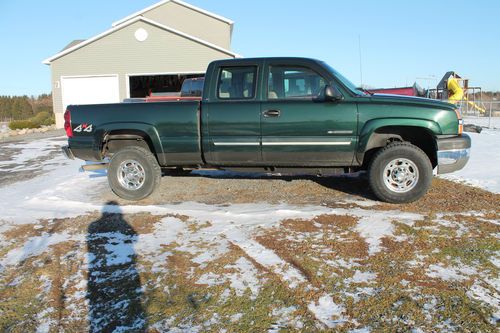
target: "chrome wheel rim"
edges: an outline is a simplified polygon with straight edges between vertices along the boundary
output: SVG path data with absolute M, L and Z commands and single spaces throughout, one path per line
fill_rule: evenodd
M 419 178 L 419 172 L 417 167 L 413 161 L 406 159 L 399 158 L 395 159 L 388 163 L 384 170 L 383 176 L 384 184 L 390 191 L 398 193 L 405 193 L 411 191 L 417 185 Z
M 117 171 L 117 177 L 121 186 L 129 190 L 139 190 L 144 185 L 146 177 L 144 168 L 138 161 L 132 160 L 126 160 L 121 163 Z

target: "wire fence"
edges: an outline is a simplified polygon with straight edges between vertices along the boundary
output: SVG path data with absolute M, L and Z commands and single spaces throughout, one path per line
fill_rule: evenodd
M 500 101 L 477 101 L 477 100 L 473 102 L 463 101 L 459 102 L 459 107 L 462 115 L 464 119 L 464 124 L 471 124 L 487 128 L 494 129 L 500 129 Z

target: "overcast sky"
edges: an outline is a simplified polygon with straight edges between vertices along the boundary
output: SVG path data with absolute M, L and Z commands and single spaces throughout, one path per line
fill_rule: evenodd
M 500 0 L 453 1 L 396 1 L 274 0 L 237 1 L 233 0 L 190 0 L 189 3 L 231 19 L 235 21 L 232 50 L 247 57 L 260 56 L 306 56 L 325 60 L 356 84 L 361 84 L 359 48 L 359 37 L 361 41 L 363 84 L 375 87 L 389 87 L 411 85 L 417 80 L 423 87 L 434 87 L 446 71 L 453 70 L 470 79 L 472 85 L 479 86 L 486 90 L 500 90 L 500 28 L 498 24 L 500 12 Z M 33 95 L 50 92 L 50 68 L 41 61 L 57 53 L 71 40 L 89 38 L 110 28 L 111 23 L 157 2 L 153 0 L 14 0 L 0 0 L 0 95 L 24 94 Z

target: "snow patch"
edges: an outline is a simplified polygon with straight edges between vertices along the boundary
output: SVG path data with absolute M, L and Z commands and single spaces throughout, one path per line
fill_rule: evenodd
M 319 298 L 318 302 L 312 302 L 308 304 L 308 309 L 314 314 L 316 318 L 329 328 L 334 328 L 339 325 L 347 321 L 343 314 L 345 312 L 345 308 L 341 305 L 336 304 L 330 295 L 324 295 Z
M 236 323 L 237 322 L 243 317 L 243 313 L 238 313 L 233 315 L 230 317 L 230 321 L 233 323 Z
M 372 272 L 364 272 L 357 270 L 352 278 L 347 279 L 344 281 L 348 284 L 353 283 L 368 283 L 375 282 L 373 281 L 377 279 L 377 274 Z
M 291 326 L 299 330 L 303 327 L 303 323 L 298 319 L 293 318 L 292 314 L 296 312 L 297 308 L 294 306 L 289 306 L 291 307 L 279 308 L 273 309 L 271 315 L 277 318 L 277 322 L 272 324 L 272 326 L 268 329 L 268 333 L 278 333 L 285 329 L 285 330 Z
M 338 258 L 340 259 L 328 260 L 324 260 L 323 262 L 328 265 L 332 267 L 339 268 L 352 269 L 352 268 L 361 266 L 360 264 L 356 262 L 356 259 L 354 259 L 350 258 L 347 262 L 344 258 Z
M 160 222 L 156 223 L 153 232 L 149 234 L 140 234 L 138 240 L 135 246 L 136 250 L 140 253 L 144 255 L 151 254 L 156 252 L 161 249 L 164 245 L 167 245 L 175 241 L 180 233 L 185 230 L 186 226 L 180 219 L 173 217 L 164 217 Z
M 471 267 L 467 266 L 453 267 L 445 267 L 437 265 L 430 265 L 427 270 L 426 275 L 432 278 L 437 278 L 448 281 L 461 281 L 468 280 L 469 276 L 477 274 L 477 271 Z
M 369 255 L 373 255 L 381 251 L 382 249 L 380 245 L 383 237 L 393 236 L 394 228 L 392 221 L 396 220 L 399 222 L 412 226 L 416 220 L 422 219 L 421 215 L 396 211 L 386 211 L 382 212 L 361 210 L 357 209 L 350 212 L 350 214 L 359 217 L 360 219 L 356 227 L 356 229 L 362 237 L 364 237 L 369 246 Z
M 132 261 L 135 254 L 135 250 L 131 245 L 136 237 L 127 236 L 121 233 L 111 233 L 106 235 L 98 234 L 99 238 L 107 238 L 107 242 L 104 246 L 106 253 L 106 266 L 123 265 L 128 263 Z
M 255 300 L 258 295 L 260 288 L 260 282 L 258 276 L 258 271 L 250 261 L 243 257 L 241 257 L 232 265 L 226 265 L 224 268 L 237 271 L 234 273 L 227 273 L 221 276 L 211 272 L 203 275 L 197 280 L 196 284 L 209 286 L 220 285 L 229 282 L 232 289 L 235 290 L 237 296 L 242 297 L 248 288 L 251 292 L 251 299 Z
M 0 260 L 0 271 L 7 266 L 14 266 L 31 257 L 39 255 L 46 251 L 51 246 L 69 241 L 80 241 L 84 239 L 84 235 L 72 235 L 66 232 L 64 233 L 55 233 L 51 234 L 47 233 L 43 233 L 42 235 L 29 238 L 21 248 L 17 248 L 10 251 Z
M 440 177 L 451 180 L 482 188 L 495 193 L 500 193 L 500 154 L 497 149 L 500 145 L 500 131 L 496 130 L 492 130 L 484 129 L 481 134 L 475 133 L 467 133 L 472 139 L 471 157 L 464 169 L 450 174 L 440 175 Z
M 263 246 L 259 243 L 244 236 L 235 230 L 231 230 L 226 234 L 231 242 L 239 247 L 249 256 L 257 262 L 272 271 L 276 274 L 281 277 L 281 279 L 287 283 L 290 288 L 296 288 L 298 285 L 307 281 L 300 271 L 293 267 L 282 259 L 273 251 Z
M 51 319 L 48 316 L 56 310 L 52 307 L 49 307 L 37 314 L 38 325 L 36 331 L 36 333 L 46 333 L 50 332 L 51 325 L 56 324 L 56 321 Z
M 479 282 L 475 282 L 467 293 L 467 296 L 478 301 L 486 304 L 494 309 L 493 317 L 491 321 L 494 324 L 500 322 L 500 295 L 498 292 L 498 280 L 497 283 L 497 288 L 491 285 L 491 283 L 489 287 L 482 286 Z

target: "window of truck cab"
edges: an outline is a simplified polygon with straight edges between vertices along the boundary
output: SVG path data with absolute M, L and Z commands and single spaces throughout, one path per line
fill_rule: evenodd
M 268 100 L 311 100 L 319 96 L 322 91 L 328 84 L 328 80 L 323 77 L 313 70 L 307 67 L 280 65 L 275 66 L 270 66 L 269 69 L 267 87 L 267 94 Z
M 217 90 L 217 98 L 221 100 L 249 100 L 254 99 L 256 95 L 257 77 L 257 66 L 251 65 L 253 66 L 244 66 L 222 67 L 219 72 Z

